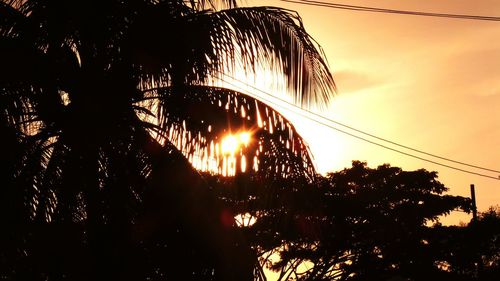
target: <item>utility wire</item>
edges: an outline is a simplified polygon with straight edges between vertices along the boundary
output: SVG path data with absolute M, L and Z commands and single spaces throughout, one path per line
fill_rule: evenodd
M 482 170 L 496 173 L 500 174 L 500 170 L 491 169 L 455 160 L 427 152 L 398 143 L 385 138 L 379 137 L 377 136 L 353 127 L 323 116 L 319 114 L 309 110 L 298 107 L 293 103 L 283 99 L 272 96 L 275 98 L 285 103 L 290 106 L 296 107 L 316 117 L 323 119 L 327 121 L 351 130 L 382 141 L 390 144 L 429 156 L 450 162 L 474 168 Z M 262 92 L 261 90 L 249 84 L 239 80 L 237 80 L 230 76 L 223 74 L 230 78 L 256 90 Z
M 347 10 L 356 11 L 368 12 L 385 13 L 398 14 L 419 16 L 436 17 L 446 18 L 461 19 L 475 20 L 492 21 L 500 21 L 500 17 L 492 16 L 469 15 L 461 14 L 437 13 L 416 11 L 400 10 L 372 7 L 364 6 L 350 5 L 328 2 L 321 1 L 299 0 L 281 0 L 279 1 L 297 4 L 313 6 Z
M 377 136 L 355 128 L 351 126 L 342 123 L 325 117 L 319 114 L 309 110 L 298 107 L 293 103 L 283 99 L 273 96 L 273 98 L 277 99 L 286 104 L 290 106 L 296 107 L 314 116 L 327 121 L 343 127 L 357 132 L 376 139 L 410 150 L 416 152 L 429 156 L 462 165 L 474 168 L 496 173 L 500 173 L 500 171 L 498 170 L 483 167 L 455 160 L 434 154 L 430 153 L 417 149 Z M 249 84 L 224 74 L 230 78 L 256 90 L 262 92 L 261 90 Z M 268 95 L 270 94 L 264 93 Z
M 338 122 L 332 120 L 300 107 L 294 104 L 276 97 L 262 90 L 226 74 L 222 74 L 233 80 L 243 84 L 244 85 L 252 88 L 261 93 L 265 95 L 286 103 L 295 109 L 294 112 L 304 117 L 317 123 L 345 134 L 369 143 L 395 152 L 414 158 L 444 167 L 471 174 L 496 180 L 500 180 L 500 177 L 496 177 L 467 170 L 435 161 L 412 154 L 378 143 L 354 134 L 338 128 L 328 123 L 328 122 L 332 123 L 337 124 Z M 249 94 L 254 97 L 261 99 L 273 105 L 283 107 L 273 101 L 264 97 L 260 96 L 256 96 L 250 93 Z M 221 77 L 220 76 L 221 81 L 226 83 L 241 90 L 242 88 L 227 80 Z M 323 120 L 314 119 L 309 115 L 305 114 L 308 113 L 314 116 L 318 117 Z

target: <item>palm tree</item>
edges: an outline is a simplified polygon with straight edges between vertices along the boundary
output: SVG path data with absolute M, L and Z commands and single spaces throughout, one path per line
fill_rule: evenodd
M 0 117 L 1 147 L 7 169 L 1 170 L 1 218 L 10 229 L 2 234 L 0 258 L 3 267 L 0 277 L 10 279 L 146 279 L 178 278 L 239 280 L 252 277 L 249 250 L 224 221 L 225 213 L 212 194 L 211 189 L 192 168 L 187 160 L 214 154 L 217 146 L 228 131 L 252 127 L 255 140 L 244 152 L 254 173 L 264 177 L 313 177 L 314 170 L 307 148 L 290 123 L 273 109 L 255 99 L 232 90 L 213 86 L 210 82 L 223 73 L 235 70 L 235 61 L 239 60 L 250 71 L 263 62 L 283 76 L 297 103 L 308 106 L 326 104 L 335 86 L 315 43 L 304 30 L 300 18 L 293 12 L 271 7 L 239 8 L 235 1 L 83 0 L 1 0 L 0 5 Z M 216 162 L 218 168 L 225 159 L 221 157 Z

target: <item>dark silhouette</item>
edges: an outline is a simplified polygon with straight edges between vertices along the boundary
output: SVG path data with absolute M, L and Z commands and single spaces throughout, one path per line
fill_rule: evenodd
M 304 105 L 326 103 L 335 85 L 312 39 L 308 36 L 297 14 L 276 8 L 236 8 L 236 1 L 70 0 L 1 0 L 0 5 L 0 126 L 2 158 L 6 168 L 0 170 L 0 212 L 0 278 L 11 280 L 250 280 L 255 260 L 247 241 L 232 228 L 232 215 L 216 198 L 212 190 L 187 161 L 200 153 L 210 153 L 212 142 L 218 142 L 227 131 L 245 128 L 254 130 L 255 140 L 249 151 L 250 167 L 257 164 L 261 179 L 265 181 L 274 176 L 312 178 L 314 174 L 307 149 L 290 124 L 272 109 L 247 96 L 225 89 L 210 86 L 210 80 L 233 68 L 238 58 L 250 73 L 261 63 L 267 64 L 278 74 L 283 76 L 296 101 Z
M 456 280 L 485 280 L 490 281 L 498 279 L 500 272 L 500 212 L 498 207 L 492 207 L 486 212 L 480 213 L 477 221 L 472 221 L 466 225 L 458 226 L 436 226 L 434 238 L 436 244 L 446 246 L 447 249 L 441 253 L 440 260 L 440 264 L 444 266 Z
M 447 188 L 436 179 L 437 173 L 423 170 L 407 171 L 386 165 L 373 169 L 360 162 L 354 162 L 352 167 L 323 177 L 317 176 L 313 182 L 292 178 L 261 181 L 258 175 L 240 175 L 234 178 L 224 178 L 216 176 L 206 176 L 224 202 L 233 212 L 252 216 L 255 220 L 252 224 L 240 228 L 242 235 L 246 236 L 259 260 L 254 277 L 258 280 L 267 280 L 263 274 L 265 267 L 277 270 L 280 280 L 298 279 L 303 280 L 426 280 L 430 278 L 442 280 L 492 280 L 499 269 L 499 254 L 498 239 L 500 224 L 498 212 L 492 211 L 482 214 L 479 221 L 465 226 L 442 227 L 438 221 L 439 217 L 455 210 L 470 211 L 471 202 L 468 198 L 446 195 Z M 476 263 L 482 261 L 482 267 Z

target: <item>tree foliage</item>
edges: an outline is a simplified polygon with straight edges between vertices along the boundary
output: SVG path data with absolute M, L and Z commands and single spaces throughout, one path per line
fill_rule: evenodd
M 500 213 L 498 207 L 491 207 L 485 212 L 479 214 L 477 221 L 472 220 L 469 224 L 462 226 L 436 226 L 434 235 L 435 243 L 447 247 L 440 258 L 439 264 L 447 269 L 454 278 L 454 280 L 497 280 L 500 273 Z
M 438 223 L 439 217 L 455 210 L 470 211 L 470 202 L 468 198 L 446 195 L 447 188 L 437 180 L 437 174 L 426 170 L 404 171 L 400 168 L 383 165 L 373 169 L 360 162 L 353 162 L 353 167 L 318 178 L 313 182 L 285 179 L 272 182 L 259 182 L 258 177 L 228 179 L 212 178 L 212 186 L 218 186 L 219 195 L 234 212 L 253 216 L 255 223 L 241 229 L 255 250 L 260 262 L 260 273 L 266 267 L 278 272 L 281 280 L 364 280 L 368 279 L 387 280 L 394 278 L 404 280 L 422 280 L 431 276 L 452 280 L 462 275 L 449 271 L 443 265 L 451 262 L 449 252 L 454 242 L 445 240 L 448 234 Z M 455 239 L 459 238 L 454 234 L 450 234 Z
M 271 108 L 252 98 L 208 83 L 224 72 L 234 70 L 238 61 L 250 72 L 263 62 L 284 79 L 297 103 L 325 105 L 334 89 L 333 80 L 315 43 L 304 30 L 301 20 L 295 13 L 277 8 L 239 8 L 235 1 L 119 0 L 91 1 L 81 0 L 1 0 L 0 6 L 0 129 L 4 168 L 0 173 L 0 217 L 5 224 L 1 239 L 0 278 L 24 280 L 142 280 L 146 279 L 251 280 L 253 262 L 246 244 L 223 219 L 225 212 L 210 188 L 188 162 L 202 153 L 210 154 L 213 146 L 229 131 L 243 129 L 230 124 L 246 126 L 258 136 L 251 160 L 258 164 L 263 176 L 274 168 L 286 166 L 287 174 L 311 178 L 313 171 L 307 148 L 288 121 Z M 251 117 L 242 115 L 243 110 L 252 113 Z

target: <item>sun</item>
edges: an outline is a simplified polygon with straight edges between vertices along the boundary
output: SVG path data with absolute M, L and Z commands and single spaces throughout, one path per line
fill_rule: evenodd
M 221 142 L 221 151 L 223 155 L 233 155 L 237 154 L 239 150 L 243 147 L 247 147 L 249 143 L 251 138 L 251 134 L 248 132 L 244 131 L 236 134 L 229 134 L 224 137 Z
M 223 176 L 234 176 L 237 171 L 245 172 L 247 168 L 247 162 L 244 150 L 243 149 L 247 147 L 251 141 L 251 133 L 247 131 L 241 131 L 234 134 L 230 133 L 225 136 L 222 139 L 220 143 L 220 155 L 222 158 L 222 166 L 220 172 Z

